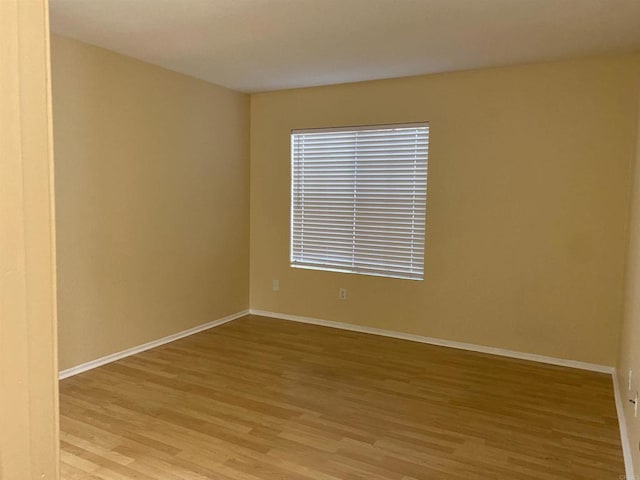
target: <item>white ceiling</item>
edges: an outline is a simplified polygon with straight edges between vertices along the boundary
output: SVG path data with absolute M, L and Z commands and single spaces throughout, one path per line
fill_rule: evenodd
M 251 92 L 329 84 L 561 59 L 575 56 L 636 51 L 640 50 L 640 0 L 51 0 L 50 10 L 52 30 L 59 34 L 77 39 L 240 91 Z

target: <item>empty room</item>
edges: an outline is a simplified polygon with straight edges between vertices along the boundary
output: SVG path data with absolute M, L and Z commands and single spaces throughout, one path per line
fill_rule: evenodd
M 0 480 L 206 480 L 424 480 L 637 480 L 640 475 L 640 1 L 629 0 L 0 0 Z

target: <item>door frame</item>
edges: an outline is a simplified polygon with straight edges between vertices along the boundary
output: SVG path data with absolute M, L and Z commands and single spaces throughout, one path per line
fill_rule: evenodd
M 55 256 L 55 226 L 48 8 L 48 0 L 0 0 L 0 423 L 0 480 L 59 479 L 59 449 Z

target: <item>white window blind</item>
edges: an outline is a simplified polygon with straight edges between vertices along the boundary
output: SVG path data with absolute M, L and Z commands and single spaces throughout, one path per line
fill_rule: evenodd
M 429 127 L 427 123 L 306 130 L 294 130 L 291 135 L 292 155 L 291 266 L 414 279 L 423 279 Z

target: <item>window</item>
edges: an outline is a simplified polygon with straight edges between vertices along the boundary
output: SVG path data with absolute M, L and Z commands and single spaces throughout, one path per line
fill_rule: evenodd
M 291 135 L 292 155 L 291 250 L 291 266 L 421 280 L 423 276 L 429 130 L 428 122 L 413 124 L 302 130 L 294 130 Z

